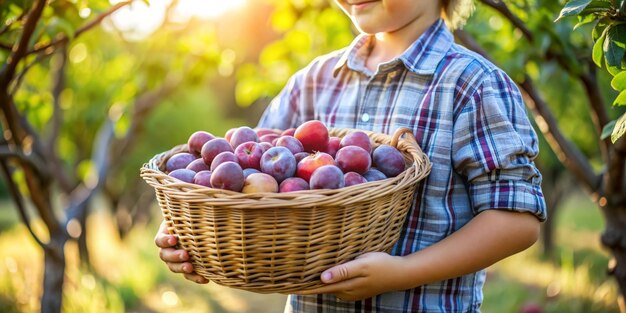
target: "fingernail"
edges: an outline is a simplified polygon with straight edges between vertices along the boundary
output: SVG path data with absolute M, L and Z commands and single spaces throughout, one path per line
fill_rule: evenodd
M 174 245 L 175 243 L 175 239 L 174 237 L 170 237 L 168 238 L 168 242 L 170 245 Z
M 185 265 L 185 270 L 187 273 L 191 273 L 193 270 L 192 266 L 191 265 L 187 265 L 186 267 Z
M 332 278 L 332 273 L 330 272 L 325 272 L 323 273 L 322 273 L 321 277 L 322 281 L 327 282 L 329 282 Z
M 182 261 L 185 260 L 185 254 L 184 253 L 180 253 L 179 255 L 179 259 Z

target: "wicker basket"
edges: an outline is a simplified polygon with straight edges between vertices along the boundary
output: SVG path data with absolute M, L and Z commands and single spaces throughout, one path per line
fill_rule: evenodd
M 370 132 L 366 132 L 374 142 L 374 146 L 388 144 L 397 147 L 403 154 L 407 162 L 407 169 L 397 177 L 351 186 L 336 190 L 315 190 L 286 193 L 268 193 L 246 194 L 210 188 L 182 182 L 168 176 L 161 170 L 169 157 L 175 153 L 187 151 L 187 145 L 178 146 L 169 151 L 157 155 L 141 168 L 141 177 L 155 189 L 158 202 L 170 232 L 178 236 L 180 246 L 189 252 L 194 269 L 200 275 L 218 284 L 260 293 L 287 293 L 321 286 L 320 275 L 326 268 L 351 260 L 362 253 L 376 251 L 389 251 L 398 239 L 418 182 L 430 173 L 430 162 L 418 146 L 410 130 L 402 127 L 392 136 Z M 329 129 L 331 136 L 343 137 L 352 129 Z

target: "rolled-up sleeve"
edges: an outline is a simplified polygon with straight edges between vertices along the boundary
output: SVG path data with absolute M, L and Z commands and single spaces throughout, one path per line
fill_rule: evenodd
M 475 214 L 491 209 L 500 209 L 533 214 L 540 220 L 546 220 L 546 207 L 541 188 L 541 175 L 533 161 L 538 155 L 538 143 L 537 136 L 528 119 L 520 93 L 517 87 L 507 75 L 498 69 L 486 74 L 466 100 L 460 109 L 455 121 L 452 157 L 455 170 L 467 180 L 470 201 Z
M 281 91 L 270 103 L 262 115 L 257 126 L 259 128 L 268 128 L 281 129 L 283 130 L 298 125 L 299 111 L 299 99 L 301 91 L 302 71 L 300 71 L 292 76 Z

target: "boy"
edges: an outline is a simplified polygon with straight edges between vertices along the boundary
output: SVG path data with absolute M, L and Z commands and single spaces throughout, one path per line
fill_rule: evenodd
M 330 127 L 355 128 L 390 134 L 399 127 L 411 127 L 420 146 L 429 157 L 433 165 L 431 174 L 416 188 L 416 195 L 399 240 L 390 254 L 379 252 L 365 254 L 352 261 L 328 269 L 320 275 L 326 286 L 289 296 L 286 312 L 479 312 L 486 267 L 531 246 L 537 240 L 540 221 L 545 220 L 546 212 L 540 186 L 541 176 L 532 161 L 538 153 L 537 138 L 527 118 L 519 91 L 508 76 L 483 58 L 453 43 L 453 38 L 440 16 L 452 27 L 458 26 L 468 16 L 471 0 L 335 0 L 362 33 L 348 48 L 318 58 L 291 78 L 284 90 L 273 101 L 261 119 L 259 126 L 284 129 L 297 126 L 307 120 L 318 119 Z M 174 272 L 184 273 L 189 280 L 207 282 L 194 274 L 185 252 L 173 249 L 176 238 L 168 236 L 163 224 L 155 240 L 161 251 L 161 257 Z

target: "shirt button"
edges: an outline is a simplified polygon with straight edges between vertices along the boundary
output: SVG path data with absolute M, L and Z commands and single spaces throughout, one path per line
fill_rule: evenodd
M 370 119 L 370 117 L 368 113 L 364 113 L 361 118 L 362 121 L 364 122 L 368 122 Z

